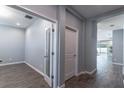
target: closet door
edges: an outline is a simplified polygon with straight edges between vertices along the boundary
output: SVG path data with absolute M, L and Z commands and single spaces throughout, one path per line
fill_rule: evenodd
M 75 75 L 76 69 L 76 60 L 77 54 L 76 56 L 77 53 L 76 52 L 77 48 L 76 50 L 77 46 L 77 41 L 76 34 L 77 32 L 76 31 L 72 31 L 68 29 L 66 29 L 65 34 L 65 80 L 66 80 L 70 78 Z

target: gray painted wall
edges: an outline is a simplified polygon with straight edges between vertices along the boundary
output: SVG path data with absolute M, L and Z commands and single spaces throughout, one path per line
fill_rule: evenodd
M 119 63 L 123 64 L 123 29 L 117 29 L 119 30 L 114 30 L 113 33 L 113 49 L 112 52 L 113 50 L 112 54 L 112 58 L 114 63 Z
M 85 67 L 84 58 L 84 52 L 85 44 L 84 46 L 85 41 L 84 43 L 85 39 L 85 33 L 83 25 L 83 22 L 76 17 L 72 14 L 66 11 L 66 25 L 72 27 L 74 29 L 78 30 L 78 41 L 79 39 L 78 44 L 78 53 L 79 51 L 78 58 L 78 72 L 79 72 L 83 71 Z
M 0 25 L 0 59 L 4 60 L 3 61 L 3 63 L 9 63 L 13 62 L 24 61 L 25 59 L 25 51 L 24 53 L 25 49 L 25 31 L 23 29 L 15 28 L 13 27 Z
M 65 7 L 63 6 L 59 6 L 58 9 L 57 13 L 58 13 L 57 19 L 58 21 L 58 45 L 57 43 L 58 49 L 58 61 L 60 65 L 58 65 L 58 80 L 57 83 L 58 81 L 58 86 L 61 86 L 64 82 L 64 70 L 65 72 L 64 67 L 65 53 L 65 49 L 64 51 L 65 47 L 65 20 L 66 16 Z
M 92 70 L 96 69 L 96 65 L 97 61 L 96 59 L 97 53 L 96 49 L 97 35 L 97 22 L 92 20 L 87 20 L 86 25 L 86 31 L 85 46 L 85 60 L 86 64 L 85 62 L 86 66 L 86 71 L 94 71 Z
M 35 67 L 42 72 L 44 72 L 44 62 L 45 50 L 45 46 L 46 36 L 45 27 L 46 27 L 44 23 L 45 22 L 47 21 L 41 20 L 40 19 L 36 21 L 35 20 L 34 24 L 33 24 L 28 28 L 27 28 L 25 36 L 26 40 L 25 44 L 26 44 L 25 54 L 25 58 L 26 62 L 27 62 Z

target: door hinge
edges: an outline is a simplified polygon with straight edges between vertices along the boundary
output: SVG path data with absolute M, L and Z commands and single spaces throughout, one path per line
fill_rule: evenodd
M 51 78 L 54 79 L 54 76 L 52 74 Z
M 52 52 L 52 55 L 54 55 L 54 52 Z
M 53 32 L 56 30 L 52 29 L 52 33 Z

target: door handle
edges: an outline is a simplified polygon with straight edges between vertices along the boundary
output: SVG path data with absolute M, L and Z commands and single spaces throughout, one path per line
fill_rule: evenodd
M 48 56 L 44 56 L 44 58 L 48 58 Z

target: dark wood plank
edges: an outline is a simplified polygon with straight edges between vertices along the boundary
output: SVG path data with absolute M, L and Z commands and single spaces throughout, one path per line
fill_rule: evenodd
M 45 81 L 42 75 L 41 75 L 35 71 L 27 65 L 23 63 L 22 64 L 18 64 L 5 66 L 0 66 L 0 87 L 3 88 L 47 88 L 49 87 L 47 83 Z
M 84 74 L 79 76 L 80 77 L 74 77 L 69 80 L 68 79 L 65 83 L 65 86 L 68 88 L 122 88 L 124 87 L 123 82 L 123 72 L 124 74 L 123 70 L 123 66 L 115 65 L 112 64 L 112 58 L 108 56 L 99 56 L 97 62 L 97 72 L 93 75 Z

